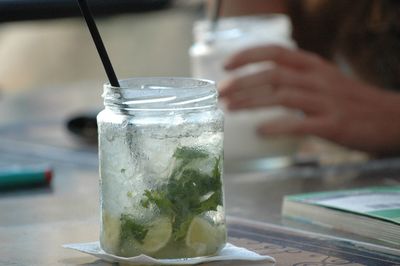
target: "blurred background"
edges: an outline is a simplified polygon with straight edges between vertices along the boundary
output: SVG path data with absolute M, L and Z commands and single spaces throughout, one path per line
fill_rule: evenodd
M 97 139 L 94 119 L 97 112 L 103 108 L 101 95 L 103 83 L 108 80 L 88 30 L 80 14 L 76 0 L 6 0 L 0 2 L 0 123 L 7 125 L 1 132 L 4 137 L 11 137 L 23 140 L 32 139 L 38 143 L 46 143 L 78 149 L 96 150 L 96 145 L 74 137 L 87 134 L 91 140 Z M 196 21 L 208 18 L 204 0 L 88 0 L 113 65 L 119 79 L 148 76 L 192 76 L 189 50 L 194 42 L 193 29 Z M 358 161 L 366 158 L 364 154 L 349 152 L 345 148 L 314 138 L 307 138 L 300 141 L 271 140 L 262 152 L 268 156 L 291 156 L 298 150 L 304 155 L 307 161 L 310 154 L 312 164 L 318 156 L 318 161 L 331 163 L 352 160 Z M 247 155 L 243 149 L 247 147 L 258 147 L 261 140 L 252 146 L 243 140 L 244 129 L 242 125 L 243 119 L 231 122 L 224 126 L 229 129 L 239 126 L 239 130 L 226 130 L 225 144 L 230 141 L 236 145 L 225 145 L 225 160 L 232 154 L 239 154 L 246 159 L 253 157 L 250 150 Z M 262 161 L 246 165 L 238 164 L 236 158 L 230 163 L 226 160 L 226 170 L 240 171 L 264 170 L 265 165 L 287 166 L 287 160 L 266 162 Z M 67 131 L 65 125 L 72 119 L 83 115 L 91 118 L 87 127 L 86 120 L 77 126 L 79 133 L 74 135 Z M 15 121 L 24 122 L 24 129 L 16 136 L 11 126 Z M 41 124 L 57 125 L 44 133 Z M 249 128 L 247 136 L 257 135 L 255 131 Z M 86 128 L 88 132 L 82 132 L 82 128 Z
M 6 0 L 0 2 L 0 124 L 8 126 L 0 130 L 3 137 L 17 138 L 23 140 L 34 138 L 36 143 L 44 143 L 78 149 L 96 150 L 96 135 L 95 115 L 103 108 L 102 89 L 107 77 L 85 22 L 82 17 L 76 0 Z M 192 43 L 192 27 L 194 21 L 204 16 L 204 1 L 190 0 L 87 0 L 91 9 L 115 70 L 119 79 L 142 76 L 190 76 L 190 62 L 188 51 Z M 88 119 L 76 126 L 77 134 L 67 129 L 68 121 L 83 116 Z M 16 136 L 10 128 L 21 121 L 25 128 Z M 50 130 L 40 130 L 41 123 L 58 124 Z
M 19 91 L 31 90 L 37 88 L 75 84 L 84 81 L 92 81 L 97 93 L 106 79 L 104 71 L 86 26 L 80 16 L 78 7 L 75 0 L 53 0 L 39 1 L 18 0 L 14 1 L 0 1 L 0 56 L 1 60 L 0 69 L 0 87 L 2 91 L 15 93 Z M 126 1 L 122 0 L 104 1 L 88 1 L 92 8 L 115 70 L 120 78 L 139 76 L 190 76 L 190 68 L 188 50 L 192 41 L 191 33 L 193 21 L 203 16 L 202 1 L 184 0 L 179 1 L 161 0 L 136 0 Z

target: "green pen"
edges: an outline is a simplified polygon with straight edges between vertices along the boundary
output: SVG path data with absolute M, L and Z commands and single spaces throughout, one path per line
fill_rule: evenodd
M 47 166 L 14 166 L 16 167 L 0 168 L 0 189 L 16 188 L 33 186 L 44 185 L 48 185 L 51 183 L 53 172 L 51 168 Z

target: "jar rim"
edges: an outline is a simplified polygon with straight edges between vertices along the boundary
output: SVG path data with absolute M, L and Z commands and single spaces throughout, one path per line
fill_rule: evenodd
M 135 89 L 134 87 L 142 86 L 153 83 L 169 85 L 179 85 L 188 89 L 192 89 L 200 87 L 215 86 L 215 81 L 210 80 L 206 79 L 186 77 L 165 77 L 159 76 L 161 77 L 138 77 L 130 78 L 119 80 L 121 87 L 116 87 L 112 86 L 108 81 L 103 85 L 111 88 L 126 89 Z
M 196 21 L 193 28 L 193 35 L 196 42 L 216 45 L 218 42 L 236 42 L 236 41 L 244 38 L 250 40 L 259 41 L 260 35 L 265 36 L 261 39 L 269 42 L 274 41 L 280 43 L 287 43 L 287 39 L 290 38 L 292 30 L 290 19 L 287 15 L 274 13 L 273 14 L 261 15 L 230 17 L 225 17 L 220 19 L 215 29 L 210 21 L 206 19 Z M 226 48 L 226 43 L 221 45 Z
M 192 110 L 210 108 L 216 106 L 218 94 L 215 82 L 210 80 L 184 77 L 140 77 L 120 80 L 121 87 L 115 87 L 105 82 L 103 96 L 105 106 L 126 112 L 133 111 L 165 111 Z

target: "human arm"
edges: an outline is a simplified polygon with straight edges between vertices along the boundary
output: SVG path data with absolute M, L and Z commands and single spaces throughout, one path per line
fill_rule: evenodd
M 286 0 L 222 0 L 221 16 L 231 16 L 254 15 L 258 15 L 272 13 L 286 13 L 287 11 Z M 210 10 L 216 2 L 215 0 L 207 0 L 208 9 Z
M 301 111 L 303 115 L 293 120 L 277 121 L 259 126 L 259 133 L 266 135 L 278 135 L 283 134 L 304 135 L 311 134 L 327 139 L 351 148 L 378 154 L 385 154 L 400 153 L 400 93 L 391 92 L 344 75 L 336 66 L 311 53 L 299 50 L 291 50 L 276 46 L 259 46 L 242 51 L 232 57 L 226 64 L 227 70 L 232 70 L 248 64 L 266 61 L 275 63 L 273 67 L 257 73 L 233 78 L 221 84 L 221 96 L 227 103 L 230 110 L 248 109 L 272 106 L 283 106 Z

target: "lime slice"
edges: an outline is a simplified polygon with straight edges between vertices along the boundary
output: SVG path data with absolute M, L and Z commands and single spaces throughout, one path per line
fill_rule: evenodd
M 161 249 L 166 246 L 170 239 L 172 234 L 172 225 L 170 219 L 166 217 L 160 217 L 150 224 L 150 227 L 148 232 L 143 240 L 143 244 L 140 246 L 143 251 L 147 253 L 153 253 Z
M 101 239 L 102 248 L 107 251 L 112 253 L 116 252 L 119 246 L 120 236 L 120 229 L 121 225 L 120 220 L 118 217 L 114 217 L 109 214 L 109 213 L 105 211 L 104 210 L 102 214 L 103 218 L 103 221 Z
M 218 250 L 221 245 L 221 238 L 219 232 L 219 230 L 208 221 L 204 219 L 199 217 L 195 217 L 192 221 L 189 227 L 187 235 L 185 241 L 187 246 L 194 250 L 195 254 L 198 256 L 210 255 L 218 251 Z

